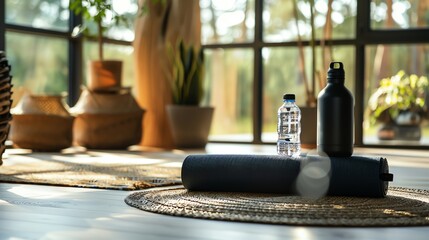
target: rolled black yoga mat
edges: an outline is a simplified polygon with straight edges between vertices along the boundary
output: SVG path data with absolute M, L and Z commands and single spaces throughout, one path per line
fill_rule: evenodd
M 320 197 L 324 195 L 356 196 L 361 197 L 382 197 L 386 196 L 389 181 L 393 181 L 393 175 L 388 172 L 388 164 L 386 158 L 357 156 L 345 157 L 332 157 L 308 156 L 297 158 L 291 158 L 275 155 L 219 155 L 209 154 L 207 155 L 190 155 L 185 158 L 182 167 L 182 181 L 185 188 L 191 191 L 251 192 L 268 193 L 297 194 L 313 197 Z

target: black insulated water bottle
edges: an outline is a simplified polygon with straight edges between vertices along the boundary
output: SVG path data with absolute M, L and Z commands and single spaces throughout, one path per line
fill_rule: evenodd
M 331 62 L 327 75 L 327 86 L 318 94 L 317 111 L 317 150 L 319 155 L 327 155 L 331 157 L 347 157 L 352 155 L 353 151 L 354 125 L 354 102 L 353 97 L 349 90 L 344 86 L 345 76 L 343 65 L 341 62 Z

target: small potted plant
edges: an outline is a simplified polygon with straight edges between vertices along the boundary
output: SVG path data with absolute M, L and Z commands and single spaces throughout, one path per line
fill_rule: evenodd
M 172 66 L 172 72 L 167 73 L 169 81 L 171 85 L 173 104 L 167 106 L 167 116 L 176 147 L 187 148 L 202 148 L 206 146 L 211 125 L 214 107 L 201 107 L 200 104 L 204 94 L 203 84 L 204 72 L 204 55 L 202 49 L 191 45 L 186 45 L 181 39 L 175 47 L 168 45 L 167 48 L 169 59 Z
M 395 139 L 408 140 L 420 140 L 421 136 L 421 122 L 429 117 L 427 103 L 429 88 L 429 82 L 426 76 L 408 75 L 402 70 L 395 75 L 381 80 L 377 89 L 371 96 L 368 103 L 368 107 L 370 114 L 370 120 L 371 124 L 381 123 L 381 126 L 378 131 L 378 138 L 382 140 L 391 140 Z
M 127 18 L 123 15 L 119 14 L 113 10 L 111 1 L 101 0 L 73 0 L 70 4 L 70 9 L 77 15 L 81 15 L 86 21 L 93 22 L 97 25 L 97 31 L 98 49 L 99 57 L 98 61 L 90 61 L 88 67 L 89 77 L 87 85 L 90 90 L 97 91 L 106 91 L 116 90 L 121 87 L 122 75 L 122 61 L 118 60 L 105 60 L 103 50 L 103 33 L 110 25 L 117 24 L 121 22 L 127 23 Z M 71 35 L 75 37 L 87 30 L 86 24 L 76 26 Z M 106 24 L 106 22 L 110 22 L 110 24 Z
M 128 24 L 126 14 L 119 14 L 113 10 L 112 0 L 73 0 L 70 4 L 70 9 L 77 15 L 81 15 L 86 21 L 83 25 L 76 27 L 73 31 L 73 36 L 77 36 L 81 33 L 88 30 L 86 26 L 91 23 L 95 23 L 97 31 L 98 48 L 99 58 L 97 61 L 90 61 L 88 67 L 88 78 L 87 89 L 84 88 L 77 103 L 70 111 L 76 116 L 73 128 L 73 134 L 74 142 L 81 146 L 92 149 L 125 149 L 131 145 L 137 144 L 141 139 L 142 127 L 141 123 L 145 111 L 139 107 L 131 93 L 131 88 L 127 87 L 122 87 L 121 81 L 122 73 L 122 61 L 118 60 L 105 60 L 103 52 L 103 32 L 114 24 L 124 23 Z

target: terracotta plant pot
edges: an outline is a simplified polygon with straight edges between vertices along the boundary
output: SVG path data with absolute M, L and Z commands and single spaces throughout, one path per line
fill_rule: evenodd
M 88 77 L 87 86 L 89 90 L 94 91 L 110 91 L 120 89 L 122 85 L 122 61 L 114 60 L 106 60 L 102 61 L 90 61 L 88 65 Z
M 382 124 L 377 131 L 377 136 L 379 140 L 391 140 L 414 141 L 420 141 L 422 136 L 422 130 L 420 125 L 419 124 L 409 125 L 399 125 L 394 122 L 383 124 Z
M 169 124 L 173 137 L 174 142 L 176 147 L 181 148 L 204 148 L 207 143 L 213 116 L 214 108 L 212 107 L 186 106 L 188 105 L 167 105 L 166 109 Z

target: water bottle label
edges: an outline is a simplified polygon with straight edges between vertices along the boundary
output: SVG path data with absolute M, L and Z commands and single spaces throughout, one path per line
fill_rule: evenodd
M 301 148 L 300 145 L 300 135 L 301 131 L 300 118 L 300 109 L 295 105 L 292 107 L 285 107 L 279 110 L 278 119 L 278 135 L 277 150 L 278 154 L 296 157 L 299 156 Z

